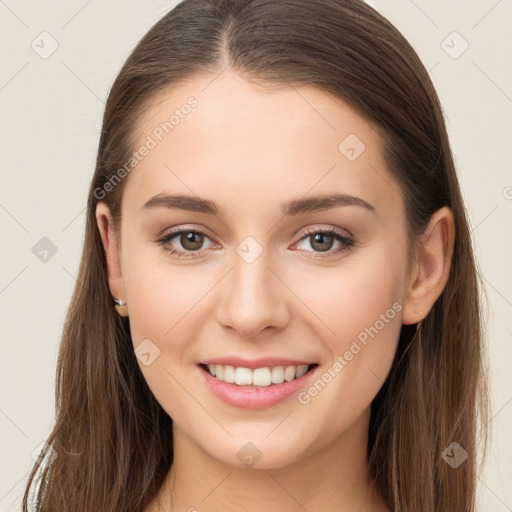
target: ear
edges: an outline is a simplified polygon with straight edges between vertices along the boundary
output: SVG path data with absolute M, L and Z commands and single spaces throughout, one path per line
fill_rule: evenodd
M 109 207 L 104 202 L 100 201 L 97 205 L 95 214 L 98 227 L 101 237 L 103 246 L 105 253 L 108 270 L 108 278 L 109 286 L 113 299 L 121 299 L 126 301 L 125 296 L 124 283 L 122 277 L 120 254 L 120 249 L 113 230 L 113 222 Z M 128 316 L 127 306 L 119 306 L 115 305 L 117 312 L 122 316 Z
M 425 232 L 415 249 L 415 258 L 411 268 L 411 273 L 404 303 L 404 310 L 402 321 L 404 325 L 417 323 L 426 317 L 428 313 L 442 292 L 448 279 L 453 251 L 455 235 L 454 220 L 450 208 L 444 207 L 433 214 Z

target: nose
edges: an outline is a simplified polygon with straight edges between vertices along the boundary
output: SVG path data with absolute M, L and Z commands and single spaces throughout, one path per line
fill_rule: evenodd
M 234 268 L 228 274 L 219 290 L 220 294 L 217 319 L 223 327 L 229 327 L 236 330 L 244 337 L 253 337 L 265 329 L 282 329 L 288 324 L 290 317 L 287 289 L 276 275 L 276 270 L 269 268 L 265 252 L 254 261 L 249 263 L 237 255 L 234 260 Z

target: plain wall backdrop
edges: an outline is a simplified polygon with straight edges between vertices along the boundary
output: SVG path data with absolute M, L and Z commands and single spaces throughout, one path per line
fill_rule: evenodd
M 127 0 L 55 0 L 49 3 L 24 0 L 0 0 L 0 42 L 2 61 L 0 70 L 1 154 L 0 220 L 2 245 L 0 267 L 1 372 L 0 377 L 0 511 L 18 512 L 34 452 L 48 436 L 54 420 L 54 383 L 57 352 L 65 314 L 75 282 L 83 240 L 87 191 L 93 174 L 104 103 L 113 80 L 130 51 L 151 26 L 178 2 L 158 0 L 143 1 Z M 488 337 L 492 411 L 491 417 L 492 437 L 484 471 L 479 478 L 480 511 L 512 512 L 512 373 L 512 257 L 512 56 L 512 0 L 375 0 L 371 3 L 403 33 L 419 54 L 434 81 L 444 109 L 489 304 L 486 320 Z

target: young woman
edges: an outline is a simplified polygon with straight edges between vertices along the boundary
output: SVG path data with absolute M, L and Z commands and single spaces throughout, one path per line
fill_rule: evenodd
M 478 281 L 467 220 L 438 98 L 421 60 L 399 32 L 372 8 L 357 0 L 183 0 L 147 33 L 132 53 L 114 83 L 106 105 L 96 167 L 90 188 L 86 234 L 78 281 L 65 324 L 58 365 L 56 425 L 48 439 L 47 462 L 33 468 L 22 508 L 27 511 L 32 489 L 36 511 L 89 511 L 332 511 L 474 512 L 480 418 L 486 419 Z

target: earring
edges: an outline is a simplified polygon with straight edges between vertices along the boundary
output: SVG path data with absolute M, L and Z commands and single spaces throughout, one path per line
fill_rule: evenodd
M 122 317 L 127 317 L 128 315 L 128 311 L 127 304 L 124 300 L 120 299 L 113 298 L 113 299 L 117 313 Z

